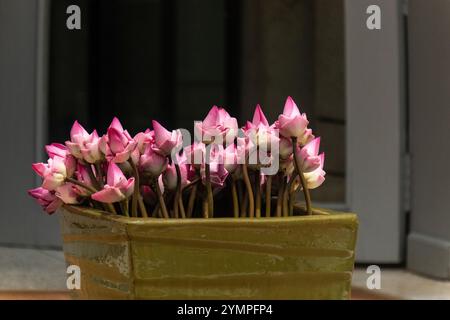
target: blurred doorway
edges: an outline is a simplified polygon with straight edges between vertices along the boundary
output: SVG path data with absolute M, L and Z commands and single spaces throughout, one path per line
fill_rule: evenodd
M 402 163 L 404 154 L 404 88 L 403 15 L 399 0 L 376 1 L 383 9 L 383 29 L 376 33 L 366 28 L 366 8 L 374 1 L 358 0 L 244 0 L 97 0 L 59 1 L 37 0 L 26 6 L 24 1 L 0 0 L 1 4 L 8 3 L 8 16 L 0 20 L 0 30 L 20 30 L 0 54 L 7 67 L 2 68 L 2 85 L 17 78 L 15 83 L 26 80 L 31 82 L 20 94 L 5 85 L 1 87 L 0 97 L 9 105 L 15 105 L 1 119 L 20 119 L 21 114 L 32 114 L 23 135 L 24 150 L 32 150 L 17 164 L 11 158 L 3 176 L 14 180 L 15 171 L 23 173 L 23 180 L 5 197 L 23 199 L 23 203 L 11 203 L 7 210 L 15 214 L 14 220 L 3 214 L 0 223 L 0 242 L 20 245 L 59 246 L 59 232 L 56 219 L 45 217 L 30 199 L 23 197 L 25 190 L 34 186 L 34 176 L 28 165 L 44 157 L 41 146 L 52 141 L 65 141 L 74 120 L 79 120 L 86 128 L 104 131 L 114 115 L 118 115 L 131 133 L 148 128 L 153 118 L 158 118 L 169 128 L 183 127 L 191 129 L 193 121 L 202 119 L 213 104 L 224 106 L 241 120 L 250 117 L 256 104 L 260 103 L 271 122 L 282 110 L 286 96 L 291 95 L 303 111 L 308 113 L 312 129 L 322 137 L 322 149 L 326 154 L 327 181 L 322 187 L 312 192 L 317 205 L 358 212 L 361 222 L 357 259 L 362 262 L 397 263 L 402 262 L 405 224 Z M 82 9 L 82 30 L 67 30 L 66 25 L 66 7 L 75 3 Z M 28 97 L 25 104 L 17 97 Z

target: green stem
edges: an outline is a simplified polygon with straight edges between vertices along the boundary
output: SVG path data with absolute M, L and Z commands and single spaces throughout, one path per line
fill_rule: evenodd
M 192 217 L 194 207 L 195 203 L 196 196 L 198 185 L 197 183 L 192 186 L 191 192 L 189 196 L 188 204 L 187 217 L 190 218 Z
M 90 179 L 92 183 L 98 191 L 99 190 L 103 188 L 103 186 L 101 186 L 94 174 L 94 173 L 92 169 L 92 165 L 90 164 L 88 164 L 85 166 L 89 175 Z
M 140 211 L 143 217 L 148 218 L 148 214 L 142 197 L 139 193 L 138 198 L 138 203 Z
M 204 198 L 203 201 L 203 217 L 205 218 L 209 218 L 208 209 L 209 207 L 207 198 Z
M 243 198 L 241 205 L 241 210 L 240 215 L 243 219 L 244 216 L 245 218 L 247 214 L 248 198 L 248 194 L 245 192 L 244 191 Z
M 286 183 L 284 187 L 283 198 L 283 203 L 282 207 L 283 217 L 288 217 L 289 213 L 288 196 L 289 192 L 289 188 L 287 184 Z
M 186 190 L 192 187 L 197 184 L 200 180 L 200 178 L 197 178 L 193 180 L 188 184 L 183 187 L 182 186 L 182 191 Z
M 160 206 L 159 202 L 155 205 L 154 209 L 151 214 L 151 217 L 155 218 L 158 214 L 159 212 L 160 214 Z
M 181 176 L 181 172 L 180 168 L 178 164 L 175 164 L 176 171 L 177 175 L 177 188 L 175 198 L 174 210 L 175 210 L 177 216 L 179 211 L 180 212 L 182 218 L 186 218 L 185 210 L 184 207 L 182 199 L 182 193 Z
M 256 218 L 260 218 L 261 216 L 261 185 L 260 187 L 261 182 L 261 178 L 260 171 L 258 170 L 254 173 L 256 174 L 255 181 L 255 189 L 256 193 L 255 200 L 255 214 Z
M 294 162 L 296 170 L 300 178 L 300 179 L 306 204 L 307 215 L 312 215 L 312 211 L 311 200 L 309 190 L 307 187 L 307 183 L 303 173 L 301 169 L 298 157 L 296 152 L 297 142 L 297 137 L 292 137 L 292 141 L 294 158 Z
M 124 200 L 120 202 L 120 207 L 123 212 L 125 216 L 129 217 L 128 207 L 128 203 L 127 199 Z
M 213 217 L 214 213 L 214 205 L 213 198 L 212 187 L 210 177 L 210 165 L 208 160 L 205 164 L 206 188 L 207 192 L 208 210 L 208 216 L 209 216 Z
M 102 189 L 104 187 L 103 174 L 102 170 L 101 169 L 100 163 L 96 162 L 98 163 L 95 163 L 96 173 L 97 173 L 98 181 Z
M 72 183 L 81 187 L 87 190 L 92 193 L 96 193 L 97 191 L 96 189 L 77 180 L 72 178 L 67 177 L 66 180 L 68 182 Z
M 72 183 L 81 187 L 87 190 L 92 194 L 97 192 L 97 190 L 96 189 L 81 182 L 75 179 L 71 178 L 66 178 L 66 181 Z M 114 214 L 117 214 L 117 212 L 114 207 L 113 204 L 109 203 L 104 203 L 102 202 L 103 207 L 104 205 L 105 210 L 110 212 Z
M 179 198 L 179 207 L 180 213 L 182 218 L 185 219 L 186 217 L 186 213 L 183 202 L 181 195 Z
M 242 170 L 243 174 L 244 182 L 246 186 L 248 196 L 249 208 L 249 217 L 252 218 L 254 217 L 254 198 L 251 184 L 248 173 L 248 169 L 246 164 L 243 164 L 242 166 Z
M 158 183 L 157 178 L 154 178 L 152 181 L 152 186 L 153 188 L 156 192 L 161 210 L 164 218 L 168 219 L 169 217 L 165 203 L 161 190 Z
M 271 215 L 271 190 L 272 180 L 272 176 L 268 176 L 267 178 L 266 185 L 266 217 L 270 217 Z
M 236 182 L 234 177 L 231 177 L 231 188 L 233 204 L 234 217 L 237 218 L 239 218 L 239 204 L 237 191 Z
M 281 217 L 282 209 L 283 198 L 285 182 L 285 178 L 284 178 L 283 174 L 279 174 L 279 183 L 277 201 L 276 212 L 276 216 L 279 217 Z
M 289 216 L 293 216 L 293 212 L 295 200 L 295 196 L 294 183 L 297 176 L 297 173 L 293 173 L 295 174 L 292 174 L 290 179 L 288 188 L 289 192 Z

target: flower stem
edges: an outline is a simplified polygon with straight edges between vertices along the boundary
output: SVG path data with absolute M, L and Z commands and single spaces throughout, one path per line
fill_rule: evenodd
M 168 219 L 169 217 L 165 203 L 164 199 L 162 195 L 161 190 L 158 183 L 157 178 L 154 178 L 152 181 L 153 189 L 156 191 L 161 210 L 164 218 Z
M 198 185 L 196 182 L 192 187 L 191 192 L 189 196 L 188 204 L 187 217 L 190 218 L 192 217 L 194 207 L 196 198 L 197 191 Z
M 205 163 L 205 167 L 206 185 L 207 193 L 208 211 L 208 215 L 212 217 L 213 217 L 214 211 L 213 213 L 214 207 L 213 196 L 211 183 L 210 176 L 210 166 L 209 161 Z
M 151 217 L 155 218 L 158 214 L 159 212 L 160 214 L 160 206 L 159 202 L 157 203 L 156 204 L 151 214 Z
M 135 179 L 134 189 L 132 197 L 131 209 L 131 213 L 133 217 L 137 217 L 138 216 L 137 211 L 138 205 L 139 189 L 140 187 L 139 174 L 138 170 L 135 164 L 130 157 L 129 162 L 133 170 L 133 175 Z
M 197 178 L 193 180 L 188 184 L 183 187 L 182 186 L 182 191 L 186 190 L 196 185 L 200 180 L 200 178 Z
M 203 217 L 205 218 L 209 218 L 208 209 L 209 208 L 208 203 L 208 199 L 205 197 L 203 200 Z
M 148 218 L 148 214 L 143 200 L 141 195 L 139 193 L 138 198 L 138 202 L 140 211 L 142 215 L 142 217 Z
M 268 176 L 267 178 L 266 185 L 266 217 L 270 217 L 271 215 L 271 190 L 272 180 L 272 176 Z
M 261 179 L 260 171 L 258 169 L 255 174 L 256 175 L 255 180 L 255 190 L 256 194 L 255 199 L 255 214 L 256 218 L 260 218 L 261 216 L 261 185 L 260 187 L 261 181 L 260 183 Z
M 283 196 L 284 192 L 285 184 L 285 179 L 283 175 L 284 174 L 279 174 L 279 183 L 277 200 L 276 215 L 277 217 L 281 217 L 282 213 Z
M 92 193 L 94 193 L 98 191 L 94 188 L 88 185 L 84 184 L 84 183 L 72 178 L 67 177 L 66 180 L 68 182 L 72 183 L 81 187 L 87 190 Z
M 235 218 L 239 218 L 239 204 L 237 191 L 236 182 L 234 177 L 231 177 L 231 188 L 233 204 L 233 208 L 234 216 Z
M 241 208 L 240 217 L 246 217 L 247 213 L 248 198 L 248 194 L 244 192 L 243 199 L 241 204 Z
M 120 203 L 120 207 L 122 210 L 125 216 L 129 217 L 128 204 L 128 199 L 126 199 L 121 202 Z
M 297 156 L 296 150 L 297 144 L 297 137 L 292 137 L 293 152 L 294 158 L 294 162 L 296 170 L 300 178 L 300 179 L 306 204 L 307 215 L 312 215 L 312 211 L 310 194 L 308 189 L 307 186 L 306 180 L 300 166 L 299 160 Z
M 101 169 L 100 163 L 96 162 L 98 163 L 95 163 L 95 165 L 98 181 L 100 185 L 101 189 L 102 188 L 104 187 L 103 174 L 103 173 Z
M 185 211 L 184 206 L 182 200 L 182 193 L 181 176 L 181 172 L 180 168 L 178 164 L 175 164 L 176 171 L 177 175 L 177 185 L 175 197 L 174 202 L 174 209 L 175 215 L 177 218 L 180 211 L 182 219 L 183 218 L 185 218 Z
M 97 190 L 96 189 L 81 182 L 75 179 L 67 177 L 66 180 L 68 182 L 72 183 L 81 187 L 89 191 L 91 194 L 97 192 Z M 105 210 L 110 212 L 114 214 L 117 214 L 117 212 L 114 207 L 113 204 L 109 203 L 104 203 L 102 202 L 103 207 L 104 205 Z
M 94 174 L 93 170 L 92 169 L 92 165 L 90 164 L 88 164 L 85 166 L 89 175 L 90 179 L 92 183 L 98 191 L 99 190 L 103 188 L 103 185 L 102 187 Z
M 289 213 L 288 197 L 289 191 L 289 187 L 287 183 L 286 183 L 284 187 L 283 198 L 283 202 L 282 207 L 283 217 L 288 217 Z
M 291 176 L 289 183 L 288 189 L 289 191 L 289 216 L 293 216 L 293 211 L 295 200 L 295 188 L 294 190 L 295 183 L 294 183 L 297 176 L 297 173 L 293 173 Z
M 249 208 L 249 212 L 248 216 L 251 218 L 255 217 L 254 216 L 254 198 L 251 184 L 248 173 L 248 169 L 246 164 L 243 164 L 242 167 L 243 176 L 247 191 L 248 196 Z

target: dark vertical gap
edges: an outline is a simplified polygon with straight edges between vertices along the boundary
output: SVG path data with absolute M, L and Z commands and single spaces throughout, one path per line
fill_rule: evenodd
M 316 97 L 317 93 L 316 76 L 317 60 L 316 57 L 317 45 L 316 43 L 318 34 L 317 33 L 317 14 L 318 7 L 316 1 L 308 0 L 307 4 L 308 12 L 311 12 L 310 29 L 311 31 L 309 47 L 310 47 L 310 59 L 312 68 L 310 82 L 312 85 L 311 106 L 308 107 L 308 111 L 311 115 L 309 116 L 311 124 L 310 125 L 313 129 L 317 128 L 317 123 L 320 119 L 317 119 L 317 102 Z
M 100 60 L 99 56 L 100 52 L 100 43 L 99 39 L 100 27 L 100 14 L 101 10 L 100 5 L 100 0 L 89 0 L 89 9 L 87 17 L 88 33 L 88 65 L 88 109 L 89 107 L 88 126 L 91 128 L 98 128 L 98 125 L 101 120 L 100 118 L 101 110 L 99 103 L 100 99 L 99 98 L 100 90 L 99 86 L 100 82 L 100 73 L 99 66 Z
M 408 48 L 409 44 L 408 37 L 408 16 L 404 15 L 403 21 L 404 35 L 404 56 L 405 60 L 404 65 L 404 74 L 405 78 L 404 91 L 404 101 L 405 107 L 404 105 L 405 119 L 406 119 L 404 124 L 405 126 L 405 148 L 406 153 L 410 153 L 410 119 L 409 96 L 409 59 Z
M 404 127 L 404 141 L 405 155 L 410 154 L 410 115 L 409 92 L 409 52 L 408 48 L 409 46 L 408 19 L 408 15 L 404 13 L 403 18 L 403 28 L 404 32 L 403 37 L 404 48 L 403 49 L 404 63 L 403 67 L 404 73 L 404 119 L 403 123 Z M 411 208 L 405 212 L 405 226 L 404 235 L 403 258 L 403 262 L 406 263 L 407 251 L 407 243 L 406 238 L 410 231 L 410 226 Z M 411 194 L 410 185 L 409 185 L 403 184 L 405 188 L 410 188 L 405 192 L 409 193 L 409 202 L 411 198 Z M 406 182 L 410 184 L 411 180 L 411 177 L 409 177 L 408 182 Z M 411 168 L 411 163 L 409 160 L 409 168 Z
M 225 3 L 225 48 L 226 52 L 225 57 L 225 98 L 226 106 L 230 114 L 239 114 L 241 106 L 241 72 L 242 50 L 242 1 L 228 0 Z
M 177 121 L 176 116 L 176 112 L 171 112 L 175 108 L 176 110 L 176 64 L 177 60 L 176 43 L 177 36 L 176 31 L 177 27 L 176 8 L 177 0 L 166 0 L 161 1 L 162 9 L 162 17 L 161 21 L 162 27 L 162 37 L 161 42 L 162 58 L 161 69 L 159 70 L 161 77 L 161 92 L 160 101 L 162 110 L 164 110 L 163 114 L 165 118 L 164 122 L 168 124 L 175 125 Z

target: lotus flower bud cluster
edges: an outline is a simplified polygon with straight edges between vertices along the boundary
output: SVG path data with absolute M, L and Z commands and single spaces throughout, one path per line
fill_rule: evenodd
M 48 157 L 47 163 L 33 163 L 32 168 L 42 179 L 42 186 L 27 191 L 47 213 L 52 214 L 64 205 L 78 205 L 100 210 L 110 214 L 147 218 L 185 218 L 227 216 L 256 218 L 311 213 L 310 190 L 318 187 L 325 181 L 324 154 L 319 152 L 320 138 L 314 136 L 305 113 L 301 113 L 293 99 L 288 96 L 282 114 L 271 124 L 267 119 L 260 105 L 256 106 L 252 120 L 245 122 L 243 127 L 239 128 L 237 119 L 233 117 L 223 108 L 213 106 L 204 120 L 194 122 L 194 138 L 184 129 L 170 130 L 156 120 L 151 121 L 152 127 L 133 136 L 123 127 L 119 119 L 114 118 L 103 136 L 99 136 L 95 129 L 90 133 L 79 123 L 75 121 L 70 132 L 70 137 L 64 144 L 52 143 L 45 147 Z M 302 211 L 294 206 L 297 189 L 303 191 L 306 206 Z

